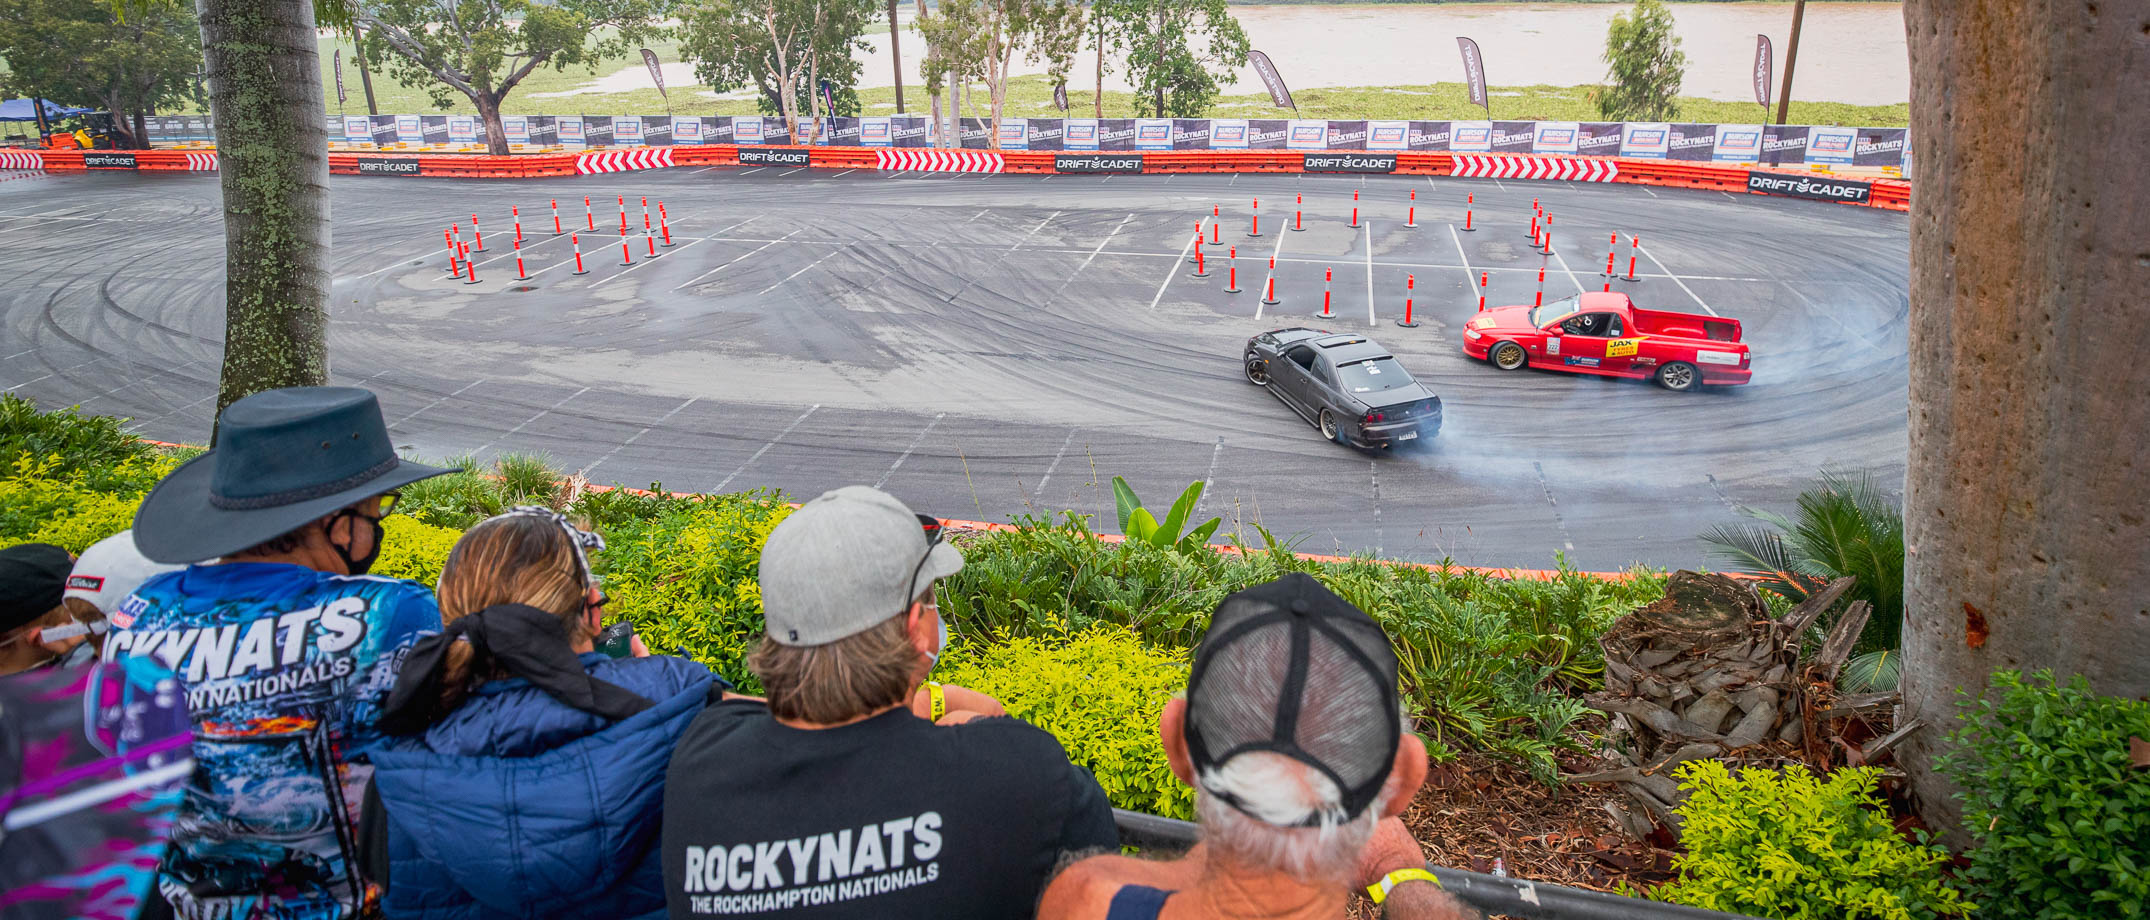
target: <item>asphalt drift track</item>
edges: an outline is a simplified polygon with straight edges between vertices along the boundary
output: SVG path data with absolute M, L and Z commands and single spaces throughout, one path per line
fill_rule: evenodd
M 1161 504 L 1197 478 L 1212 482 L 1198 511 L 1226 518 L 1220 536 L 1259 522 L 1308 551 L 1542 568 L 1560 551 L 1582 568 L 1702 563 L 1695 534 L 1746 506 L 1783 510 L 1819 470 L 1868 470 L 1897 483 L 1905 454 L 1907 226 L 1904 214 L 1801 200 L 1612 185 L 1316 175 L 962 176 L 717 166 L 522 182 L 338 176 L 333 182 L 333 379 L 378 391 L 398 444 L 423 457 L 538 451 L 594 480 L 696 491 L 775 487 L 802 497 L 845 483 L 874 483 L 939 516 L 987 520 L 1073 508 L 1112 529 L 1111 475 Z M 0 245 L 9 254 L 0 296 L 0 385 L 51 406 L 132 417 L 143 437 L 199 442 L 207 433 L 221 352 L 223 239 L 217 180 L 202 175 L 42 174 L 0 184 Z M 1614 285 L 1646 305 L 1739 317 L 1755 353 L 1754 384 L 1679 395 L 1642 383 L 1534 371 L 1506 374 L 1462 357 L 1458 337 L 1488 271 L 1492 304 L 1530 301 L 1540 258 L 1524 241 L 1533 196 L 1556 216 L 1556 257 L 1547 261 L 1547 299 L 1601 288 L 1607 233 L 1640 234 L 1642 283 Z M 1248 334 L 1294 323 L 1372 334 L 1444 398 L 1448 425 L 1421 449 L 1373 454 L 1335 446 L 1241 375 L 1236 355 Z M 1223 247 L 1209 247 L 1211 278 L 1190 279 L 1184 247 L 1213 204 L 1224 206 L 1223 246 L 1238 246 L 1241 295 L 1224 294 Z M 478 212 L 487 235 L 475 286 L 447 277 L 441 230 Z M 598 232 L 583 235 L 587 275 L 573 276 L 567 237 L 552 237 L 548 198 L 579 225 L 584 194 L 596 201 Z M 646 260 L 637 201 L 644 194 L 670 211 L 675 245 Z M 522 206 L 529 281 L 515 281 L 509 206 Z M 635 264 L 621 268 L 616 194 L 629 195 Z M 1406 275 L 1414 275 L 1419 329 L 1399 329 Z M 1283 304 L 1256 310 L 1272 253 Z M 1318 320 L 1324 268 L 1333 269 L 1337 319 Z M 1306 232 L 1285 232 L 1294 195 L 1305 195 Z M 1263 236 L 1247 238 L 1246 208 L 1261 198 Z M 1460 233 L 1465 194 L 1476 194 L 1476 233 Z M 1418 190 L 1417 230 L 1402 227 L 1410 189 Z M 1367 228 L 1346 226 L 1355 188 Z

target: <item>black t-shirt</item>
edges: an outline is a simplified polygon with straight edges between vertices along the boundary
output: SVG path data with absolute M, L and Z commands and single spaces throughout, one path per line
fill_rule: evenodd
M 1072 764 L 1052 735 L 1011 717 L 987 718 L 956 726 L 936 726 L 901 708 L 847 726 L 808 731 L 781 725 L 757 702 L 734 700 L 711 705 L 689 726 L 674 751 L 665 792 L 662 849 L 669 913 L 674 920 L 722 915 L 903 918 L 1028 918 L 1062 854 L 1117 846 L 1110 805 L 1093 777 Z

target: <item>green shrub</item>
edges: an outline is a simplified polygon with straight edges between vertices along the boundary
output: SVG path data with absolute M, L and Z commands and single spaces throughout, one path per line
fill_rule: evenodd
M 1193 817 L 1193 791 L 1170 772 L 1157 733 L 1158 717 L 1165 703 L 1187 683 L 1187 660 L 1183 652 L 1147 648 L 1128 632 L 1099 626 L 1067 637 L 1020 637 L 999 645 L 951 644 L 935 678 L 984 692 L 1001 700 L 1011 714 L 1055 735 L 1075 763 L 1090 769 L 1116 807 L 1186 819 Z
M 1566 572 L 1551 580 L 1499 579 L 1451 568 L 1426 569 L 1361 560 L 1333 563 L 1302 560 L 1263 533 L 1263 545 L 1236 553 L 1184 553 L 1138 541 L 1112 542 L 1099 539 L 1078 515 L 1058 519 L 1018 518 L 1019 530 L 992 533 L 964 542 L 965 569 L 942 583 L 941 608 L 956 633 L 988 643 L 1024 636 L 1052 636 L 1102 625 L 1129 628 L 1147 644 L 1186 649 L 1199 641 L 1216 606 L 1229 593 L 1297 571 L 1309 572 L 1383 624 L 1400 658 L 1403 690 L 1436 757 L 1464 748 L 1484 750 L 1524 763 L 1549 783 L 1555 775 L 1554 750 L 1572 744 L 1570 726 L 1587 712 L 1573 694 L 1600 686 L 1603 663 L 1596 637 L 1612 620 L 1662 594 L 1663 578 L 1643 572 L 1622 583 Z
M 1675 774 L 1690 795 L 1677 810 L 1685 820 L 1681 841 L 1688 851 L 1674 859 L 1676 880 L 1657 890 L 1656 897 L 1691 906 L 1786 920 L 1919 920 L 1968 914 L 1972 908 L 1940 875 L 1946 851 L 1906 841 L 1896 833 L 1875 794 L 1878 768 L 1839 769 L 1825 781 L 1800 766 L 1780 771 L 1749 768 L 1734 777 L 1721 761 L 1691 761 Z
M 2080 674 L 2061 685 L 2049 670 L 2027 680 L 2013 670 L 1996 673 L 1985 697 L 1962 701 L 1959 728 L 1948 737 L 1949 751 L 1938 760 L 1939 768 L 1962 788 L 1963 819 L 1973 843 L 1964 875 L 1979 902 L 1996 916 L 2044 919 L 2142 917 L 2150 907 L 2150 771 L 2130 765 L 2130 737 L 2150 738 L 2150 702 L 2095 695 Z
M 436 587 L 446 559 L 461 535 L 461 531 L 430 525 L 397 513 L 382 520 L 385 534 L 381 552 L 371 570 L 371 574 L 417 581 L 431 588 Z
M 152 485 L 178 464 L 174 460 L 149 453 L 128 457 L 102 468 L 69 468 L 59 457 L 19 454 L 0 478 L 0 546 L 34 541 L 52 543 L 78 553 L 96 541 L 131 527 L 134 510 Z
M 1903 594 L 1905 550 L 1903 517 L 1899 501 L 1887 494 L 1868 473 L 1855 478 L 1825 472 L 1818 484 L 1801 492 L 1795 519 L 1752 508 L 1742 512 L 1762 523 L 1718 525 L 1701 535 L 1708 554 L 1740 571 L 1757 575 L 1759 587 L 1797 603 L 1836 578 L 1850 575 L 1857 581 L 1841 601 L 1839 609 L 1862 599 L 1873 607 L 1857 648 L 1863 652 L 1894 650 L 1899 646 L 1904 604 Z M 1871 665 L 1852 672 L 1870 683 L 1854 682 L 1846 688 L 1855 692 L 1894 689 L 1893 679 L 1885 686 L 1870 682 L 1888 675 Z
M 73 477 L 147 459 L 154 449 L 121 429 L 122 418 L 81 415 L 76 407 L 50 412 L 39 412 L 31 400 L 11 394 L 0 394 L 0 467 L 11 466 L 23 455 L 51 460 L 50 474 L 61 477 Z
M 666 502 L 661 513 L 647 520 L 630 521 L 606 533 L 607 548 L 591 560 L 612 602 L 610 610 L 631 622 L 652 652 L 695 658 L 746 690 L 759 690 L 744 664 L 744 657 L 764 629 L 757 572 L 760 553 L 768 534 L 790 511 L 777 493 L 757 491 Z

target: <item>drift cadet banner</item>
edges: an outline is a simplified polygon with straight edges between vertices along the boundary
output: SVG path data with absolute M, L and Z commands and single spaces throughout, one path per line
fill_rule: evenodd
M 1748 191 L 1840 202 L 1863 202 L 1867 200 L 1871 186 L 1868 182 L 1809 175 L 1757 171 L 1749 174 Z

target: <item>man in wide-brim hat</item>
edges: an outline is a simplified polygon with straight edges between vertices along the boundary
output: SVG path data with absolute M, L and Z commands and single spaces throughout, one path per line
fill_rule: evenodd
M 146 581 L 112 615 L 106 655 L 154 656 L 175 670 L 188 698 L 196 763 L 172 843 L 160 867 L 159 887 L 178 917 L 349 917 L 365 913 L 377 896 L 348 849 L 370 767 L 363 761 L 401 650 L 419 634 L 441 628 L 437 605 L 425 585 L 366 575 L 379 553 L 398 487 L 447 472 L 396 457 L 374 394 L 359 388 L 308 387 L 265 391 L 236 401 L 221 415 L 218 446 L 172 471 L 145 499 L 134 520 L 134 539 L 141 553 L 154 562 L 192 564 Z

